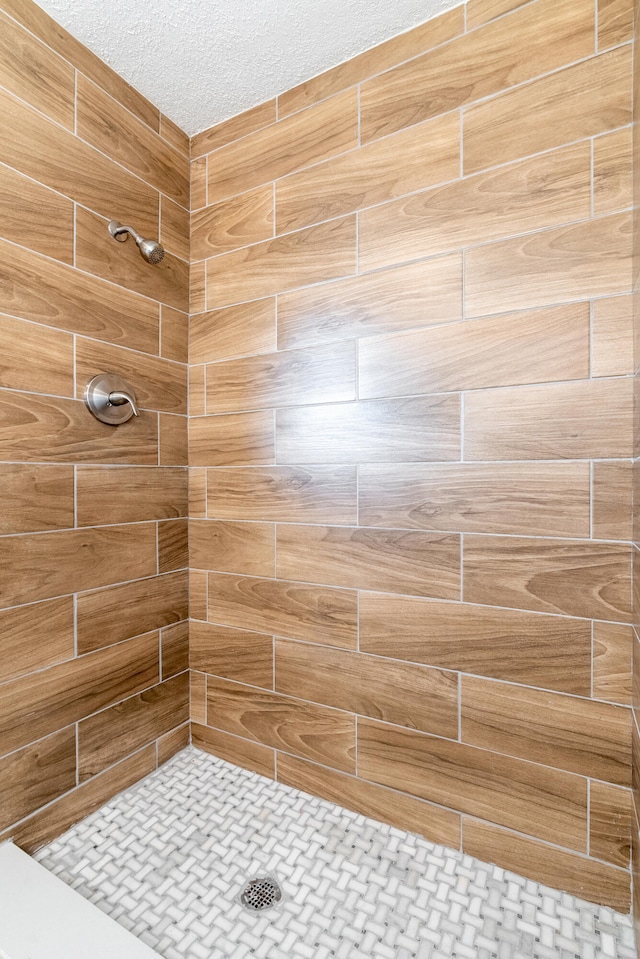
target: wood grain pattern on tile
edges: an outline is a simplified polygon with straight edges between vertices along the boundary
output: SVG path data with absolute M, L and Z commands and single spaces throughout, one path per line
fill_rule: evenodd
M 469 393 L 465 398 L 464 424 L 465 434 L 465 458 L 469 460 L 522 460 L 626 457 L 632 454 L 632 394 L 630 381 L 624 379 L 601 379 Z
M 207 572 L 195 570 L 189 570 L 189 614 L 192 619 L 203 620 L 207 620 L 207 595 L 208 591 L 207 580 Z
M 363 592 L 360 596 L 360 650 L 381 656 L 445 668 L 587 696 L 591 688 L 591 624 L 587 621 L 502 609 L 384 594 Z
M 463 561 L 464 567 L 463 595 L 466 602 L 493 603 L 502 606 L 624 622 L 630 620 L 630 548 L 623 544 L 612 544 L 593 541 L 549 540 L 482 536 L 471 534 L 465 536 Z
M 189 552 L 190 566 L 195 568 L 269 577 L 275 575 L 275 537 L 274 526 L 269 523 L 254 523 L 191 519 L 189 523 Z
M 191 255 L 194 260 L 205 259 L 238 248 L 265 240 L 274 236 L 274 191 L 271 183 L 261 187 L 211 205 L 194 213 L 191 218 Z
M 279 410 L 276 414 L 276 446 L 278 463 L 319 463 L 398 462 L 445 461 L 458 460 L 460 453 L 460 399 L 456 393 L 398 399 L 387 399 Z
M 43 737 L 88 715 L 157 683 L 159 663 L 159 646 L 157 634 L 150 634 L 130 641 L 117 647 L 110 647 L 14 680 L 4 685 L 0 711 L 2 722 L 0 728 L 0 755 L 19 748 L 33 740 Z
M 593 696 L 598 699 L 629 705 L 632 701 L 631 676 L 633 653 L 633 630 L 630 626 L 596 621 L 593 625 Z
M 191 365 L 189 368 L 189 416 L 204 416 L 206 412 L 205 388 L 205 380 L 206 378 L 204 365 L 198 366 Z
M 268 468 L 234 469 L 219 469 L 207 471 L 208 514 L 212 518 L 283 522 L 319 522 L 356 523 L 357 503 L 356 470 L 352 467 L 329 467 L 325 466 L 305 468 L 275 466 Z
M 186 261 L 190 259 L 190 216 L 188 210 L 171 200 L 165 196 L 160 196 L 160 230 L 159 239 L 166 250 Z
M 345 214 L 458 178 L 460 171 L 460 116 L 457 111 L 409 128 L 392 136 L 351 151 L 285 178 L 276 184 L 276 216 L 278 233 L 282 233 Z
M 161 629 L 162 682 L 189 669 L 189 621 L 184 621 Z
M 482 25 L 517 8 L 529 0 L 468 0 L 466 12 L 466 21 L 467 29 L 470 30 Z
M 273 779 L 275 775 L 275 751 L 268 747 L 210 727 L 196 721 L 192 725 L 192 741 L 194 746 L 233 764 Z
M 263 127 L 275 122 L 277 117 L 276 98 L 264 102 L 225 121 L 195 135 L 191 140 L 191 157 L 197 158 L 216 150 L 220 147 L 255 132 Z
M 631 717 L 629 710 L 619 706 L 472 677 L 463 676 L 461 686 L 461 740 L 468 744 L 621 785 L 630 785 Z
M 357 595 L 355 591 L 292 582 L 243 577 L 225 574 L 208 573 L 208 619 L 219 624 L 270 634 L 277 634 L 295 639 L 355 650 L 357 644 Z
M 186 416 L 160 413 L 158 418 L 159 422 L 159 466 L 186 466 L 188 458 L 188 421 Z
M 72 595 L 63 598 L 13 608 L 0 612 L 0 683 L 72 658 L 74 654 L 74 620 Z M 34 642 L 32 638 L 46 635 L 46 642 Z
M 278 749 L 348 772 L 355 772 L 355 718 L 347 713 L 288 697 L 209 676 L 207 680 L 207 703 L 209 722 L 226 732 Z
M 190 717 L 193 724 L 199 723 L 206 724 L 206 676 L 201 673 L 190 670 Z
M 188 519 L 179 519 L 162 521 L 158 522 L 157 529 L 158 573 L 164 573 L 189 567 L 188 542 Z
M 3 509 L 0 515 L 0 535 L 60 529 L 74 526 L 74 489 L 73 468 L 69 466 L 56 466 L 9 464 L 0 464 L 0 483 L 3 493 Z
M 277 237 L 248 247 L 223 254 L 215 260 L 215 267 L 209 270 L 207 276 L 207 304 L 209 308 L 220 307 L 242 301 L 266 297 L 288 289 L 356 273 L 356 216 L 350 216 Z
M 632 297 L 628 295 L 595 300 L 593 304 L 591 372 L 592 376 L 608 376 L 625 375 L 633 373 Z
M 358 772 L 363 778 L 395 787 L 399 781 L 410 794 L 527 834 L 585 852 L 587 841 L 587 781 L 574 775 L 437 737 L 360 717 L 358 721 Z
M 166 575 L 155 576 L 94 591 L 80 593 L 77 598 L 77 633 L 78 653 L 82 654 L 181 621 L 188 616 L 187 572 L 173 572 Z M 127 612 L 126 617 L 121 614 L 124 608 Z
M 312 526 L 279 525 L 276 538 L 277 572 L 279 577 L 361 589 L 389 591 L 456 600 L 460 598 L 460 536 L 453 534 L 337 526 Z
M 273 688 L 273 637 L 267 635 L 240 629 L 235 629 L 192 620 L 190 624 L 190 668 L 238 682 L 265 688 Z
M 78 773 L 80 782 L 84 781 L 187 720 L 189 716 L 189 690 L 188 673 L 183 674 L 151 688 L 80 722 L 78 726 Z
M 74 217 L 73 202 L 7 167 L 1 166 L 0 171 L 0 233 L 5 239 L 69 264 L 73 262 L 74 235 Z
M 203 156 L 191 161 L 190 170 L 190 208 L 192 212 L 201 209 L 207 205 L 207 157 Z
M 594 211 L 596 215 L 616 212 L 631 207 L 633 202 L 632 153 L 632 130 L 628 127 L 594 139 Z
M 276 691 L 340 709 L 453 739 L 458 739 L 458 678 L 456 673 L 391 661 L 359 653 L 275 639 L 275 687 Z
M 189 158 L 190 154 L 190 138 L 179 126 L 163 114 L 160 114 L 159 121 L 159 132 L 162 138 L 186 157 Z
M 331 344 L 314 348 L 275 352 L 218 363 L 207 368 L 207 388 L 206 407 L 209 414 L 233 412 L 244 410 L 294 406 L 347 401 L 356 399 L 356 361 L 355 344 L 351 342 L 343 344 Z
M 183 363 L 188 361 L 188 347 L 189 319 L 188 314 L 175 310 L 163 304 L 161 310 L 160 352 L 163 357 Z
M 632 461 L 620 461 L 618 462 L 597 462 L 593 463 L 592 511 L 592 533 L 594 539 L 632 540 Z
M 606 132 L 629 123 L 631 119 L 630 52 L 627 47 L 586 60 L 464 110 L 463 126 L 464 168 L 466 174 L 491 166 Z
M 69 396 L 73 396 L 73 338 L 69 334 L 2 314 L 0 314 L 0 347 L 2 358 L 0 369 L 0 386 L 22 390 Z
M 177 753 L 189 746 L 191 741 L 190 724 L 188 723 L 160 737 L 157 742 L 157 763 L 159 767 L 170 759 Z
M 199 313 L 207 309 L 206 296 L 206 261 L 202 261 L 198 263 L 191 263 L 189 270 L 189 309 L 190 313 Z
M 356 146 L 358 141 L 358 99 L 356 90 L 351 89 L 298 114 L 267 126 L 237 141 L 220 148 L 209 164 L 208 203 L 241 193 Z M 296 146 L 295 150 L 290 149 L 293 142 Z
M 584 0 L 573 0 L 559 5 L 551 0 L 541 0 L 537 4 L 524 6 L 507 18 L 495 20 L 481 29 L 466 34 L 435 50 L 362 84 L 361 91 L 361 139 L 365 142 L 484 97 L 548 72 L 594 52 L 594 5 Z
M 275 453 L 274 444 L 274 417 L 272 411 L 259 411 L 226 415 L 195 417 L 189 418 L 189 463 L 193 466 L 210 466 L 214 467 L 235 466 L 260 466 L 274 462 Z
M 589 336 L 590 316 L 588 303 L 564 307 L 510 314 L 440 327 L 365 339 L 358 344 L 358 395 L 363 398 L 441 392 L 584 378 L 589 376 Z
M 75 728 L 69 727 L 0 759 L 0 830 L 18 821 L 76 786 L 75 758 Z
M 282 349 L 316 344 L 374 334 L 391 333 L 409 328 L 447 323 L 462 319 L 462 256 L 456 253 L 410 265 L 345 279 L 282 294 L 278 298 L 278 347 Z
M 237 356 L 268 352 L 276 349 L 276 330 L 275 297 L 246 303 L 190 317 L 190 361 L 193 363 L 218 361 Z
M 538 462 L 533 473 L 530 465 L 522 463 L 434 465 L 361 465 L 358 472 L 359 516 L 361 525 L 393 528 L 534 535 L 557 535 L 588 537 L 590 533 L 590 472 L 588 463 Z
M 597 0 L 598 20 L 598 48 L 601 49 L 631 40 L 633 36 L 633 5 L 632 0 Z
M 631 802 L 631 795 L 629 791 L 606 783 L 593 781 L 590 785 L 590 854 L 594 857 L 624 868 L 629 868 L 631 849 L 630 844 L 632 813 Z
M 364 272 L 393 264 L 446 252 L 462 247 L 588 217 L 591 203 L 591 152 L 589 143 L 581 143 L 547 154 L 481 173 L 362 211 L 358 215 L 359 270 Z
M 189 475 L 189 485 L 188 514 L 190 518 L 206 518 L 207 514 L 206 491 L 206 468 L 194 468 L 188 471 Z
M 630 901 L 629 872 L 532 840 L 485 823 L 463 817 L 462 847 L 465 853 L 489 862 L 495 862 L 503 868 L 515 871 L 522 870 L 525 863 L 528 875 L 535 880 L 547 885 L 560 886 L 572 894 L 590 901 L 601 902 L 623 912 L 628 912 Z
M 173 518 L 187 515 L 187 473 L 185 468 L 131 467 L 81 467 L 76 470 L 77 526 L 86 526 L 135 522 Z
M 380 821 L 387 822 L 396 827 L 420 834 L 432 842 L 442 843 L 452 848 L 458 848 L 460 841 L 460 819 L 457 814 L 409 796 L 292 756 L 279 753 L 277 759 L 277 777 L 278 781 Z

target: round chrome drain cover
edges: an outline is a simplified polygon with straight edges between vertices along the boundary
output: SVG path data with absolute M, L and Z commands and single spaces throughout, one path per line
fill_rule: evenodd
M 282 897 L 282 892 L 276 880 L 268 876 L 263 877 L 257 877 L 249 881 L 245 886 L 240 896 L 241 903 L 248 908 L 254 911 L 261 911 L 275 905 L 281 901 Z

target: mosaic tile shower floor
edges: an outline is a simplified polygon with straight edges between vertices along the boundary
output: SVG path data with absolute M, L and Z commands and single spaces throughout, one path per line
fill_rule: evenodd
M 438 959 L 443 956 L 464 959 L 599 959 L 635 959 L 631 919 L 479 861 L 238 768 L 190 747 L 138 784 L 117 797 L 35 855 L 40 862 L 167 959 Z M 284 892 L 283 902 L 263 913 L 251 913 L 238 901 L 247 879 L 266 874 L 276 877 Z

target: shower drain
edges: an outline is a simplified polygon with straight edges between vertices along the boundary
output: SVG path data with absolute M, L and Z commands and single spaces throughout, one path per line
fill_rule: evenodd
M 277 882 L 273 877 L 267 876 L 257 877 L 247 882 L 243 890 L 240 895 L 240 901 L 244 906 L 253 911 L 261 911 L 275 905 L 281 901 L 282 897 L 282 892 Z

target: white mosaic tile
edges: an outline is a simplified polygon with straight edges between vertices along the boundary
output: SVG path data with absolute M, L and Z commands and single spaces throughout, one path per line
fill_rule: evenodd
M 227 763 L 190 747 L 138 784 L 118 796 L 35 855 L 40 862 L 167 959 L 436 959 L 635 959 L 631 918 L 602 908 L 326 802 Z M 267 874 L 276 878 L 284 893 L 281 903 L 261 913 L 250 912 L 238 899 L 246 880 Z

